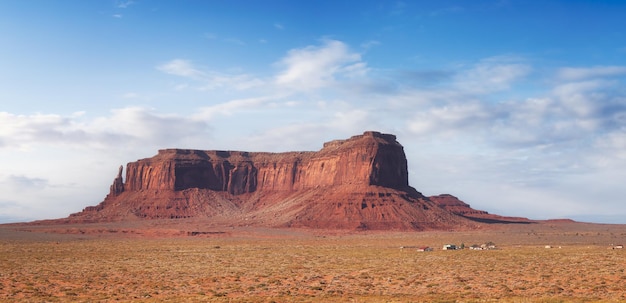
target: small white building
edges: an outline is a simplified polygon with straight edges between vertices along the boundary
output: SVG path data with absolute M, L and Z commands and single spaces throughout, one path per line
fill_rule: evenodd
M 481 246 L 477 244 L 474 244 L 470 246 L 469 249 L 472 250 L 481 250 L 485 249 Z
M 456 245 L 452 244 L 445 244 L 442 249 L 445 250 L 455 250 L 457 249 Z

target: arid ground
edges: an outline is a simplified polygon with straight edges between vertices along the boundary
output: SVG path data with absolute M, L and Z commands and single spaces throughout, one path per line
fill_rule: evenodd
M 449 232 L 373 232 L 267 229 L 244 227 L 199 227 L 195 230 L 181 230 L 180 226 L 153 221 L 150 226 L 101 224 L 97 225 L 45 226 L 0 225 L 0 302 L 74 302 L 78 301 L 201 302 L 626 302 L 626 250 L 611 247 L 626 243 L 626 225 L 609 225 L 570 223 L 513 224 L 493 226 L 484 230 Z M 468 250 L 469 245 L 494 242 L 497 250 Z M 465 245 L 465 250 L 444 251 L 441 246 L 448 244 Z M 416 248 L 425 246 L 435 248 L 430 252 L 418 252 Z

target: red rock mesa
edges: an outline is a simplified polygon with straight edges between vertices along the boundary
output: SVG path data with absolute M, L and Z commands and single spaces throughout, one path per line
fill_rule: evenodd
M 192 218 L 209 221 L 216 224 L 279 227 L 300 227 L 330 229 L 387 229 L 410 230 L 453 229 L 476 227 L 477 223 L 463 213 L 436 197 L 434 202 L 409 185 L 406 157 L 403 148 L 394 135 L 370 131 L 344 140 L 337 140 L 325 143 L 320 151 L 275 153 L 232 151 L 173 149 L 160 150 L 155 156 L 126 164 L 125 182 L 122 177 L 122 166 L 105 200 L 96 206 L 87 207 L 81 212 L 70 215 L 68 222 L 102 222 L 144 219 L 169 219 Z

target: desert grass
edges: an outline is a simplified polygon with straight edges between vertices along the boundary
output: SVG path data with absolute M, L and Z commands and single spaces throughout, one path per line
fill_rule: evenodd
M 456 233 L 426 236 L 423 232 L 404 235 L 357 235 L 260 238 L 256 237 L 187 237 L 148 239 L 139 237 L 134 238 L 94 237 L 28 241 L 0 240 L 0 302 L 106 302 L 111 301 L 168 302 L 619 302 L 626 301 L 626 251 L 612 250 L 600 245 L 571 245 L 547 249 L 542 245 L 505 245 L 496 250 L 480 251 L 442 251 L 440 245 L 460 237 Z M 428 245 L 435 247 L 434 252 L 418 252 L 411 246 Z

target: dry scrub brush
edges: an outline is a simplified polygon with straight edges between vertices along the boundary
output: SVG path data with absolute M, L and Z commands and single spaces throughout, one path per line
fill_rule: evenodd
M 414 249 L 400 249 L 398 243 L 411 238 L 391 239 L 358 236 L 297 239 L 245 239 L 241 238 L 159 239 L 94 239 L 57 242 L 3 242 L 0 251 L 0 301 L 15 302 L 116 301 L 150 301 L 285 302 L 434 302 L 498 302 L 575 302 L 588 301 L 609 302 L 626 300 L 625 250 L 608 250 L 603 247 L 572 246 L 559 249 L 547 249 L 538 246 L 508 247 L 487 251 L 450 251 L 418 252 Z

